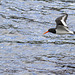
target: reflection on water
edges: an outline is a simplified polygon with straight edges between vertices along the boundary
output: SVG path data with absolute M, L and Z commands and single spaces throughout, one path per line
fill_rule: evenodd
M 56 23 L 55 24 L 55 19 L 64 13 L 68 13 L 69 15 L 67 21 L 67 23 L 70 29 L 74 31 L 75 25 L 74 27 L 75 21 L 75 14 L 74 9 L 75 11 L 75 5 L 74 1 L 66 0 L 59 0 L 61 1 L 55 0 L 56 1 L 50 0 L 41 0 L 43 1 L 36 0 L 30 1 L 32 0 L 2 0 L 0 4 L 0 74 L 3 75 L 18 75 L 16 74 L 23 75 L 42 75 L 40 74 L 47 75 L 65 75 L 69 74 L 69 75 L 73 74 L 74 75 L 75 73 L 75 35 L 68 35 L 70 34 L 62 35 L 58 35 L 50 33 L 49 33 L 45 35 L 42 34 L 50 28 L 55 27 Z

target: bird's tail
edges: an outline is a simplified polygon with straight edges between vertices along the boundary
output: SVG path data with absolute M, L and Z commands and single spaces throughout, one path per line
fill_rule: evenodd
M 75 30 L 74 33 L 75 35 Z

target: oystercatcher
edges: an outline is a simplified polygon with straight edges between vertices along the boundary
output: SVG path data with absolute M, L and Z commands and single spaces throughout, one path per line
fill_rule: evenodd
M 56 34 L 75 34 L 75 32 L 74 31 L 70 31 L 67 26 L 66 21 L 66 20 L 68 16 L 68 14 L 64 14 L 64 15 L 59 17 L 55 20 L 56 22 L 56 28 L 52 28 L 47 31 L 44 33 L 42 34 L 45 34 L 49 32 Z

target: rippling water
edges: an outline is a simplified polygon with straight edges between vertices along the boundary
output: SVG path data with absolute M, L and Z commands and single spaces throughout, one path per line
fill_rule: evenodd
M 64 13 L 68 13 L 69 15 L 67 21 L 68 27 L 69 25 L 70 30 L 75 30 L 75 2 L 71 0 L 59 0 L 51 1 L 53 0 L 47 1 L 42 1 L 26 0 L 28 1 L 22 0 L 2 0 L 0 3 L 0 75 L 38 75 L 75 75 L 75 35 L 68 35 L 70 34 L 62 35 L 58 35 L 50 33 L 49 33 L 45 35 L 42 34 L 50 28 L 56 26 L 55 19 L 60 16 Z

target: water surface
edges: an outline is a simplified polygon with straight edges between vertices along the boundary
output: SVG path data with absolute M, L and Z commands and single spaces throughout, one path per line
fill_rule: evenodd
M 48 29 L 56 26 L 55 19 L 60 16 L 64 14 L 62 13 L 68 13 L 69 17 L 68 15 L 67 23 L 71 31 L 75 29 L 75 5 L 74 1 L 67 0 L 67 1 L 62 0 L 58 1 L 59 0 L 51 1 L 53 0 L 47 1 L 34 1 L 28 0 L 30 1 L 20 0 L 2 0 L 0 3 L 0 74 L 3 75 L 41 75 L 74 75 L 75 73 L 75 35 L 68 35 L 70 34 L 62 35 L 58 35 L 50 33 L 43 35 L 44 32 L 48 30 Z

